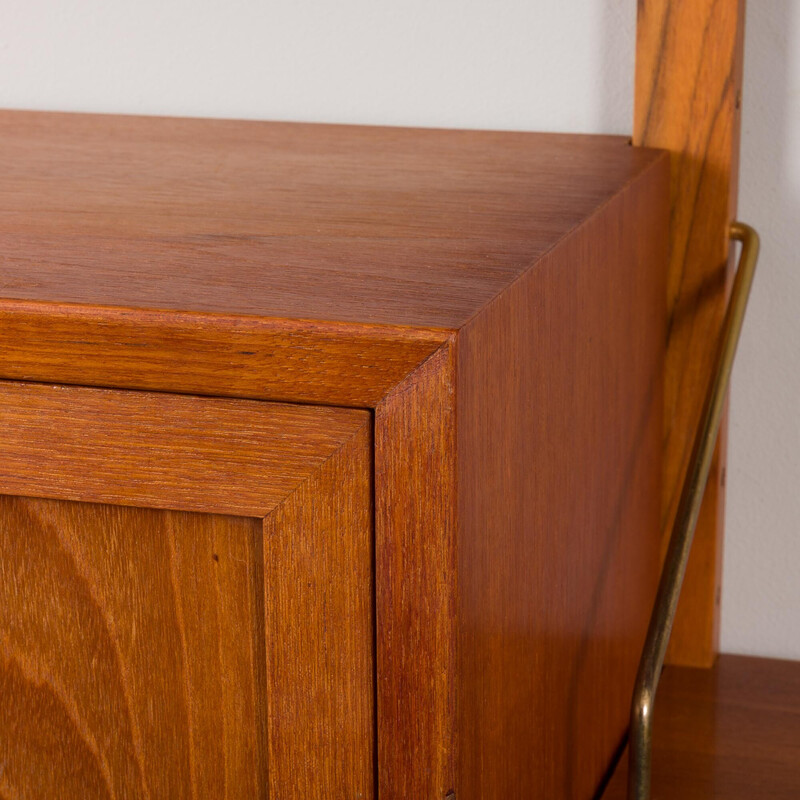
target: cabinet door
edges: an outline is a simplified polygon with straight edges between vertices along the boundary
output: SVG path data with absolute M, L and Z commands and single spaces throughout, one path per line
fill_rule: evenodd
M 372 798 L 374 794 L 374 681 L 371 518 L 371 417 L 366 411 L 29 384 L 0 384 L 0 797 L 71 800 L 75 798 Z

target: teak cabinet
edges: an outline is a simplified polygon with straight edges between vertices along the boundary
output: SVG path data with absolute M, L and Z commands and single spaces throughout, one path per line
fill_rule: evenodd
M 1 112 L 0 131 L 0 796 L 19 798 L 313 798 L 403 800 L 591 798 L 624 738 L 631 685 L 655 589 L 659 546 L 668 158 L 615 137 L 405 129 Z

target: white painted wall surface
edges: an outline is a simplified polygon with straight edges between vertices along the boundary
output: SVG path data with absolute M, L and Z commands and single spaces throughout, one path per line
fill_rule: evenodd
M 762 253 L 733 379 L 727 491 L 722 607 L 722 646 L 725 651 L 800 659 L 800 3 L 795 0 L 750 0 L 746 30 L 739 216 L 757 227 L 762 236 Z
M 407 0 L 391 3 L 378 0 L 125 0 L 4 0 L 0 9 L 0 107 L 409 125 L 626 133 L 631 129 L 636 0 Z M 792 0 L 751 0 L 747 30 L 740 216 L 760 228 L 765 243 L 735 376 L 732 402 L 721 646 L 725 651 L 800 658 L 800 264 L 800 3 Z

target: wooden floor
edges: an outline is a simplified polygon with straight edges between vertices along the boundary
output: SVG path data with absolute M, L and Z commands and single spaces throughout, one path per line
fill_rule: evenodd
M 800 662 L 722 655 L 713 669 L 666 667 L 657 694 L 655 721 L 652 800 L 686 800 L 721 798 L 727 800 L 800 798 Z M 603 796 L 603 800 L 624 800 L 626 787 L 627 759 L 626 752 Z

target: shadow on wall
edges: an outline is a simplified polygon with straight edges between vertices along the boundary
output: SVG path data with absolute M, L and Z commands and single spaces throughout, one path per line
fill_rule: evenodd
M 722 647 L 723 651 L 800 658 L 800 602 L 796 566 L 800 557 L 800 418 L 798 404 L 800 393 L 800 230 L 800 51 L 796 50 L 800 27 L 800 4 L 794 0 L 759 0 L 747 3 L 739 216 L 759 229 L 762 239 L 761 256 L 733 378 L 728 476 L 722 610 Z

